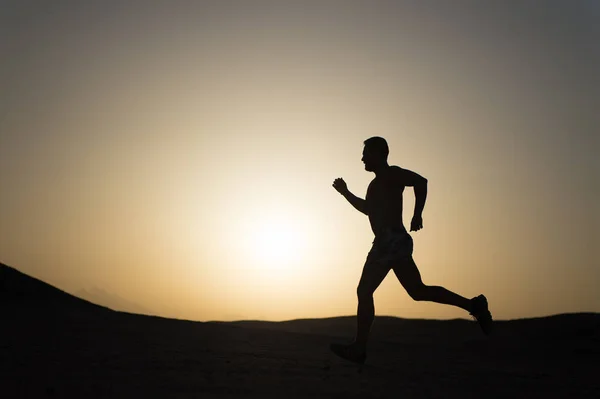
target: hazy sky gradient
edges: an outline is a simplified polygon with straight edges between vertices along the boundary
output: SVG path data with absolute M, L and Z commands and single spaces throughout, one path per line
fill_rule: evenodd
M 600 252 L 598 80 L 600 8 L 595 1 L 345 1 L 341 2 L 201 1 L 0 1 L 0 261 L 73 292 L 95 285 L 162 315 L 200 320 L 263 319 L 274 320 L 354 314 L 356 305 L 355 288 L 373 237 L 366 217 L 358 213 L 330 186 L 335 177 L 344 177 L 351 191 L 363 198 L 372 175 L 360 163 L 363 140 L 378 134 L 390 143 L 390 162 L 418 172 L 430 180 L 423 230 L 415 234 L 415 258 L 426 284 L 442 285 L 468 297 L 484 292 L 497 319 L 582 311 L 600 311 Z M 412 302 L 391 272 L 375 295 L 377 313 L 407 317 L 438 318 L 466 317 L 465 312 L 442 305 Z M 405 223 L 411 220 L 414 194 L 405 190 Z

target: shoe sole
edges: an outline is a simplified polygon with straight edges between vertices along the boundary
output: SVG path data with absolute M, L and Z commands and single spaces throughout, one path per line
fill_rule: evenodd
M 330 349 L 334 354 L 343 359 L 359 365 L 364 365 L 364 364 L 366 360 L 366 354 L 358 358 L 354 358 L 348 357 L 341 347 L 336 346 L 338 345 L 333 344 L 331 346 L 330 344 Z

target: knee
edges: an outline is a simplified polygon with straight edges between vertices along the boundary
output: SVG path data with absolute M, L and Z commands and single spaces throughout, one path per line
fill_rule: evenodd
M 411 287 L 411 288 L 407 290 L 408 293 L 411 298 L 416 301 L 420 301 L 427 300 L 427 286 L 423 284 L 412 287 Z
M 372 300 L 373 296 L 373 290 L 372 290 L 367 287 L 360 285 L 357 288 L 357 292 L 358 300 L 361 301 L 368 300 Z

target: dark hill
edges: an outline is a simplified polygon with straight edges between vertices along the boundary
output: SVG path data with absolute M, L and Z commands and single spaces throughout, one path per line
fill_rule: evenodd
M 600 314 L 569 314 L 550 317 L 498 322 L 497 334 L 488 338 L 482 336 L 474 323 L 466 320 L 435 321 L 377 317 L 366 365 L 362 370 L 335 357 L 328 350 L 329 343 L 343 341 L 353 334 L 354 318 L 348 317 L 290 321 L 278 323 L 252 321 L 229 323 L 215 322 L 205 323 L 138 315 L 111 311 L 75 297 L 2 264 L 0 273 L 0 398 L 32 398 L 211 397 L 235 397 L 408 398 L 600 398 L 600 384 L 597 376 L 600 357 Z
M 0 306 L 9 306 L 13 309 L 24 307 L 31 307 L 46 311 L 50 308 L 58 308 L 62 310 L 71 309 L 81 309 L 101 311 L 108 311 L 108 309 L 72 295 L 39 280 L 22 273 L 15 269 L 0 263 Z

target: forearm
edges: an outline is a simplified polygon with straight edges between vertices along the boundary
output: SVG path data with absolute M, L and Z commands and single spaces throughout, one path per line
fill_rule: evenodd
M 367 214 L 366 200 L 360 198 L 351 193 L 348 189 L 346 192 L 342 193 L 342 194 L 351 205 L 360 212 L 364 214 Z
M 425 205 L 427 194 L 427 180 L 421 183 L 414 186 L 415 202 L 414 215 L 422 215 L 423 210 Z

